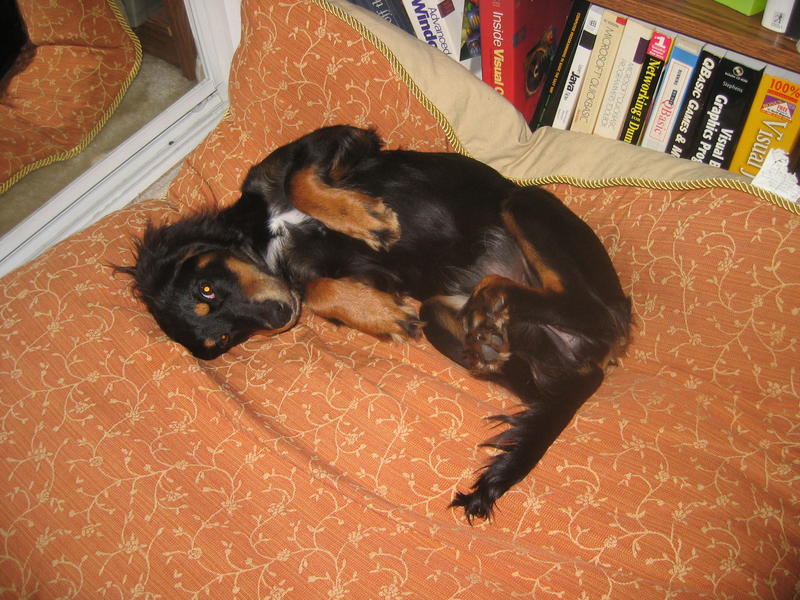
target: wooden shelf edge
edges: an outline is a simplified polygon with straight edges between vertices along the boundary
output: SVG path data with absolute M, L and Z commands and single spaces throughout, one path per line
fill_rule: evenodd
M 800 72 L 800 54 L 794 41 L 785 36 L 762 27 L 760 14 L 749 17 L 712 0 L 596 0 L 596 4 L 635 18 L 711 43 L 796 72 Z

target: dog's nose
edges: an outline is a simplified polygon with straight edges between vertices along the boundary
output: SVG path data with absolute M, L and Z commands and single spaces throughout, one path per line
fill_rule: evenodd
M 273 309 L 275 328 L 282 327 L 291 321 L 294 316 L 294 307 L 288 303 L 280 302 L 275 302 Z

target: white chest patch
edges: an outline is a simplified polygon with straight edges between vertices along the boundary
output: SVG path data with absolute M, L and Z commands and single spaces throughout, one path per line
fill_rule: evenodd
M 280 214 L 271 216 L 269 228 L 272 234 L 278 236 L 287 235 L 289 226 L 301 224 L 309 219 L 309 216 L 295 209 L 292 209 Z
M 270 241 L 268 246 L 266 260 L 269 267 L 273 269 L 277 267 L 279 260 L 288 241 L 288 237 L 291 227 L 300 224 L 310 219 L 307 215 L 295 209 L 292 209 L 277 215 L 271 216 L 269 226 L 270 231 L 274 236 Z

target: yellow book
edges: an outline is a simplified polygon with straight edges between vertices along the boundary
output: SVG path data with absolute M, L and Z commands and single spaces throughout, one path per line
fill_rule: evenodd
M 796 111 L 800 100 L 800 75 L 779 67 L 767 66 L 754 98 L 733 157 L 728 169 L 752 178 L 758 173 L 769 151 L 775 147 L 790 153 L 798 137 L 800 130 L 800 114 Z

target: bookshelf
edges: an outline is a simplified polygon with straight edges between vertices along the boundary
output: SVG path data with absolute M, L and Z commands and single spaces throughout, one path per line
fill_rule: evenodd
M 713 0 L 592 0 L 597 4 L 618 12 L 755 58 L 800 73 L 800 54 L 796 47 L 796 42 L 779 33 L 773 32 L 761 26 L 761 14 L 749 17 Z

